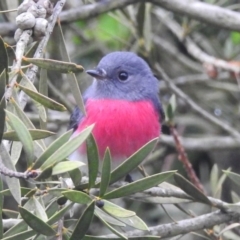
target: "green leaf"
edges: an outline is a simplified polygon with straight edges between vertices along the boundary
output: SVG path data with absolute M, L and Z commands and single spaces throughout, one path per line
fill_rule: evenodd
M 105 193 L 109 185 L 110 180 L 111 164 L 111 157 L 109 149 L 107 148 L 105 152 L 103 163 L 101 176 L 100 191 L 99 196 L 102 197 Z
M 37 140 L 49 137 L 50 136 L 55 135 L 55 133 L 53 132 L 48 131 L 44 130 L 28 129 L 29 132 L 32 138 L 32 140 Z M 5 132 L 3 135 L 3 139 L 13 141 L 20 141 L 20 140 L 16 132 L 14 131 L 8 131 L 10 132 Z
M 37 174 L 39 175 L 33 180 L 38 181 L 39 181 L 47 179 L 51 177 L 52 175 L 52 168 L 54 167 L 50 166 L 46 168 L 39 173 L 41 174 Z
M 2 193 L 1 192 L 3 189 L 2 177 L 1 179 L 0 177 L 0 239 L 2 239 L 3 235 L 3 227 L 2 218 L 3 202 L 4 198 Z
M 1 72 L 0 73 L 1 73 L 0 76 L 0 101 L 1 101 L 5 93 L 6 83 L 7 79 L 6 81 L 6 71 L 5 69 Z
M 71 203 L 67 204 L 57 212 L 53 215 L 51 216 L 47 222 L 50 225 L 56 223 L 56 221 L 58 221 L 60 219 L 72 208 L 73 204 L 74 203 Z
M 4 233 L 3 237 L 5 238 L 13 236 L 18 234 L 22 232 L 27 230 L 28 227 L 26 223 L 24 222 L 26 221 L 21 220 L 21 222 L 20 222 L 9 229 Z M 18 214 L 19 216 L 19 213 Z
M 36 129 L 34 125 L 26 114 L 14 98 L 12 98 L 11 97 L 10 102 L 14 108 L 15 112 L 16 110 L 16 114 L 22 121 L 28 129 Z M 45 149 L 46 147 L 43 141 L 41 140 L 39 141 L 35 141 L 34 143 L 35 147 L 37 145 L 41 147 L 39 148 Z M 16 98 L 17 100 L 17 95 Z
M 131 195 L 132 194 L 143 191 L 150 188 L 155 186 L 161 183 L 176 173 L 176 171 L 168 171 L 170 172 L 165 172 L 153 175 L 139 180 L 121 187 L 105 194 L 103 198 L 106 199 L 111 199 L 118 198 Z
M 70 73 L 69 75 L 68 73 L 68 78 L 69 86 L 73 95 L 77 105 L 81 111 L 84 115 L 86 114 L 84 105 L 81 92 L 78 84 L 77 79 L 74 73 Z M 71 60 L 68 53 L 61 27 L 60 22 L 58 22 L 58 26 L 54 26 L 56 27 L 54 28 L 56 36 L 58 40 L 58 43 L 61 54 L 62 60 L 67 62 L 71 62 Z
M 0 73 L 2 73 L 4 71 L 6 82 L 7 85 L 8 83 L 8 56 L 4 41 L 3 40 L 1 36 L 0 37 L 0 57 L 1 55 L 0 62 Z M 0 95 L 0 100 L 2 99 L 2 95 Z
M 115 218 L 106 213 L 99 208 L 97 207 L 96 206 L 94 214 L 97 216 L 101 217 L 103 220 L 113 225 L 120 226 L 120 227 L 124 227 L 127 225 L 125 224 L 119 220 L 118 220 Z
M 73 202 L 81 204 L 89 204 L 92 200 L 92 198 L 90 196 L 83 192 L 72 190 L 68 190 L 70 191 L 66 191 L 62 192 L 63 195 Z
M 240 41 L 240 33 L 235 31 L 232 31 L 231 34 L 231 39 L 232 41 L 235 45 L 239 45 Z
M 74 185 L 75 186 L 79 185 L 81 181 L 82 177 L 82 174 L 80 170 L 79 169 L 75 169 L 71 171 L 69 171 L 69 173 L 70 177 Z
M 21 197 L 20 184 L 19 179 L 15 178 L 13 178 L 6 176 L 6 183 L 12 195 L 19 205 L 21 202 Z M 2 161 L 5 167 L 13 171 L 16 171 L 15 167 L 11 160 L 11 158 L 8 152 L 3 144 L 1 144 L 0 147 L 0 155 L 2 159 Z
M 111 172 L 111 179 L 109 184 L 111 184 L 124 177 L 131 171 L 137 167 L 150 153 L 153 149 L 157 142 L 158 138 L 154 138 L 156 139 L 151 140 L 131 156 L 115 169 Z
M 29 78 L 22 72 L 21 73 L 22 79 L 20 83 L 21 83 L 21 86 L 31 90 L 37 94 L 38 94 L 38 92 L 36 88 Z M 42 119 L 42 121 L 46 122 L 47 115 L 46 112 L 45 108 L 42 104 L 37 101 L 36 101 L 32 98 L 34 103 L 36 106 L 37 107 L 40 119 Z M 43 93 L 42 95 L 44 95 Z
M 121 221 L 127 225 L 133 227 L 133 228 L 145 231 L 149 231 L 149 229 L 145 222 L 140 218 L 137 216 L 129 216 L 131 217 L 123 218 L 116 218 L 120 221 Z
M 34 207 L 36 215 L 36 216 L 45 222 L 48 220 L 48 217 L 45 210 L 41 204 L 36 197 L 31 198 L 33 199 Z
M 20 206 L 19 207 L 19 211 L 21 215 L 21 216 L 28 225 L 34 230 L 38 233 L 42 234 L 45 236 L 53 236 L 57 233 L 51 228 L 51 226 L 46 223 L 24 208 Z
M 31 166 L 34 158 L 34 150 L 33 141 L 31 136 L 28 130 L 25 125 L 17 116 L 6 110 L 7 119 L 11 126 L 15 131 L 23 145 L 24 150 L 26 154 L 26 158 L 28 166 L 29 167 Z
M 18 86 L 18 87 L 34 100 L 38 102 L 44 106 L 50 109 L 60 111 L 66 111 L 66 107 L 61 104 L 41 94 L 23 86 L 19 85 Z
M 107 228 L 115 234 L 121 238 L 119 239 L 129 239 L 126 237 L 121 233 L 115 229 L 110 225 L 99 215 L 96 216 L 103 222 L 103 223 Z
M 100 208 L 109 214 L 115 217 L 122 217 L 120 218 L 128 217 L 136 215 L 136 213 L 132 211 L 127 210 L 118 206 L 119 205 L 113 204 L 113 203 L 106 200 L 100 200 L 103 201 L 103 206 L 104 207 Z
M 51 165 L 53 165 L 63 160 L 67 157 L 79 147 L 87 138 L 91 132 L 94 126 L 95 125 L 91 125 L 89 126 L 77 135 L 71 139 L 63 145 L 57 150 L 47 159 L 45 161 L 41 167 L 39 168 L 43 169 L 46 168 Z
M 236 173 L 232 172 L 228 170 L 226 171 L 227 170 L 222 170 L 229 178 L 239 186 L 240 184 L 240 175 Z
M 15 239 L 20 240 L 24 240 L 28 239 L 36 234 L 36 232 L 32 230 L 28 230 L 23 232 L 17 233 L 14 235 L 12 235 L 8 237 L 1 239 L 4 240 L 17 240 Z
M 32 169 L 38 169 L 45 161 L 48 158 L 53 154 L 63 145 L 67 142 L 72 134 L 72 130 L 69 130 L 69 131 L 65 133 L 60 137 L 53 142 L 42 154 L 36 161 L 33 166 Z
M 167 107 L 166 113 L 167 121 L 172 121 L 174 118 L 175 113 L 176 109 L 176 98 L 175 94 L 173 94 L 170 99 L 169 102 L 168 106 Z
M 99 166 L 99 157 L 98 148 L 95 140 L 93 135 L 91 134 L 90 134 L 86 141 L 87 147 L 88 168 L 89 184 L 89 189 L 95 186 L 95 181 L 97 177 Z
M 6 105 L 5 98 L 2 98 L 2 100 L 0 100 L 0 145 L 2 140 L 4 130 L 5 122 L 5 111 Z
M 83 72 L 84 70 L 84 68 L 80 65 L 74 64 L 76 63 L 60 61 L 51 59 L 37 58 L 29 58 L 23 57 L 23 60 L 29 63 L 31 63 L 39 67 L 49 70 L 57 71 L 61 73 L 66 73 L 75 72 L 73 73 Z
M 92 201 L 83 213 L 75 227 L 75 228 L 69 240 L 78 240 L 83 238 L 88 230 L 89 227 L 92 221 L 94 213 L 95 205 L 95 201 Z
M 46 69 L 42 69 L 40 70 L 39 87 L 39 93 L 43 94 L 44 96 L 48 96 L 48 84 L 47 71 Z M 46 110 L 44 111 L 42 111 L 42 108 L 40 108 L 38 109 L 40 120 L 39 118 L 40 122 L 41 129 L 47 129 L 47 116 L 46 111 L 47 113 L 47 108 L 43 108 Z
M 52 175 L 62 174 L 63 173 L 68 172 L 75 169 L 80 167 L 84 165 L 85 165 L 85 164 L 79 161 L 62 161 L 64 162 L 57 163 L 53 168 Z
M 175 181 L 180 188 L 196 200 L 209 205 L 213 205 L 212 204 L 208 198 L 197 188 L 190 182 L 182 176 L 180 174 L 176 173 L 174 176 Z

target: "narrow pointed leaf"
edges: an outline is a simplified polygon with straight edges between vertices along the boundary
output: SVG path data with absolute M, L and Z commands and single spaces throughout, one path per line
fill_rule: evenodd
M 5 113 L 4 109 L 6 108 L 5 96 L 4 98 L 6 83 L 6 76 L 5 71 L 7 70 L 3 70 L 1 73 L 0 78 L 0 145 L 1 143 L 4 130 L 5 122 Z M 0 38 L 0 49 L 1 47 L 1 36 Z
M 62 174 L 63 173 L 68 172 L 75 169 L 80 167 L 84 165 L 85 165 L 85 164 L 79 161 L 65 161 L 63 162 L 57 163 L 53 168 L 52 175 Z
M 3 236 L 5 238 L 12 236 L 14 236 L 16 234 L 20 234 L 18 233 L 26 231 L 28 227 L 24 220 L 20 219 L 22 220 L 17 224 L 12 227 L 5 232 Z M 20 213 L 16 214 L 19 215 L 19 214 Z
M 48 131 L 44 130 L 38 130 L 32 129 L 28 129 L 29 132 L 32 138 L 32 140 L 37 140 L 49 137 L 50 136 L 55 135 L 55 133 L 53 132 Z M 3 139 L 13 141 L 20 141 L 20 140 L 16 132 L 14 131 L 8 131 L 10 132 L 5 132 L 3 135 Z
M 3 195 L 1 192 L 3 189 L 3 185 L 2 178 L 0 178 L 0 239 L 2 239 L 3 235 L 3 230 L 2 215 L 3 217 L 2 213 L 3 211 L 2 212 L 3 208 L 3 198 L 4 200 Z
M 33 166 L 32 169 L 38 169 L 45 161 L 48 158 L 58 149 L 67 142 L 72 134 L 72 130 L 69 130 L 69 131 L 65 133 L 60 137 L 53 142 L 42 154 L 36 161 Z
M 15 178 L 11 178 L 7 176 L 6 177 L 6 183 L 12 195 L 19 205 L 21 201 L 21 197 L 20 184 L 19 179 Z M 0 155 L 2 159 L 4 166 L 9 169 L 13 171 L 16 171 L 15 167 L 12 162 L 11 159 L 11 158 L 8 152 L 3 144 L 1 144 L 0 147 Z
M 95 210 L 94 214 L 97 216 L 101 217 L 103 220 L 113 225 L 120 226 L 120 227 L 124 227 L 127 225 L 122 222 L 111 216 L 100 209 L 101 208 L 96 207 Z
M 139 180 L 114 190 L 104 195 L 104 199 L 109 199 L 118 198 L 131 195 L 132 194 L 143 191 L 152 187 L 156 186 L 164 181 L 173 175 L 177 171 L 168 171 L 170 172 L 166 172 L 153 175 Z
M 2 101 L 0 98 L 0 145 L 2 140 L 5 124 L 5 111 L 6 105 L 5 98 L 2 98 Z
M 6 70 L 2 70 L 4 71 L 0 72 L 0 101 L 1 101 L 5 93 L 6 83 L 7 82 L 6 77 Z
M 135 215 L 136 216 L 132 216 L 125 218 L 116 218 L 120 221 L 124 223 L 129 226 L 133 227 L 133 228 L 145 231 L 149 231 L 149 229 L 145 222 L 142 219 Z
M 86 114 L 82 96 L 77 80 L 77 79 L 74 73 L 70 73 L 69 75 L 68 73 L 68 78 L 69 86 L 71 90 L 77 105 L 84 115 Z M 57 27 L 55 27 L 55 33 L 58 40 L 58 43 L 61 54 L 62 60 L 67 62 L 71 62 L 71 60 L 68 53 L 65 42 L 60 23 L 59 21 Z
M 107 147 L 105 154 L 102 167 L 101 180 L 100 187 L 100 191 L 99 196 L 102 197 L 105 193 L 109 185 L 111 169 L 111 157 L 109 149 Z
M 92 198 L 88 195 L 85 193 L 80 191 L 70 190 L 71 191 L 66 191 L 62 192 L 63 195 L 73 202 L 83 204 L 89 204 L 92 200 Z
M 94 214 L 95 205 L 95 201 L 92 201 L 83 213 L 75 227 L 75 228 L 69 240 L 78 240 L 83 238 L 88 230 L 89 227 L 92 221 Z
M 113 203 L 106 200 L 102 200 L 104 204 L 102 208 L 100 208 L 109 214 L 116 217 L 128 217 L 136 215 L 136 213 L 132 211 L 127 210 L 118 206 L 119 205 L 113 204 Z
M 129 239 L 110 225 L 99 215 L 98 216 L 98 217 L 108 229 L 118 236 L 121 238 L 119 239 Z
M 20 83 L 22 87 L 24 87 L 27 89 L 33 90 L 31 91 L 35 93 L 38 94 L 38 92 L 36 88 L 29 78 L 22 72 L 21 73 L 22 79 Z M 37 107 L 40 118 L 41 120 L 42 118 L 42 121 L 46 122 L 47 116 L 45 107 L 40 103 L 38 101 L 34 100 L 34 99 L 32 96 L 33 101 L 36 106 Z M 42 95 L 44 95 L 43 93 Z
M 80 170 L 79 169 L 75 169 L 71 171 L 69 171 L 69 173 L 70 177 L 74 185 L 75 186 L 79 185 L 81 181 L 82 177 L 82 174 Z
M 8 72 L 7 74 L 8 68 L 8 56 L 4 41 L 3 40 L 1 36 L 0 38 L 0 57 L 1 55 L 0 62 L 0 73 L 2 73 L 4 71 L 5 76 L 6 80 L 6 84 L 8 84 Z M 0 96 L 0 101 L 1 99 L 1 94 Z
M 43 94 L 44 96 L 48 96 L 48 84 L 47 71 L 46 69 L 42 69 L 40 70 L 39 87 L 39 93 Z M 42 111 L 41 107 L 38 112 L 39 112 L 40 120 L 39 118 L 40 122 L 41 129 L 47 129 L 47 108 L 43 108 L 46 110 L 44 111 Z
M 36 197 L 33 197 L 34 207 L 36 215 L 36 216 L 45 222 L 48 220 L 48 217 L 45 210 L 41 204 Z
M 240 175 L 236 173 L 232 172 L 228 170 L 226 171 L 227 170 L 222 170 L 229 178 L 239 186 L 240 184 Z
M 190 182 L 182 176 L 180 174 L 176 173 L 174 176 L 175 181 L 180 188 L 196 200 L 209 205 L 213 205 L 212 204 L 208 198 L 198 189 Z
M 11 153 L 11 159 L 13 164 L 16 165 L 16 164 L 20 158 L 23 146 L 21 142 L 17 142 L 15 140 L 12 144 Z
M 19 206 L 19 211 L 22 217 L 27 224 L 34 230 L 38 233 L 42 234 L 46 236 L 53 236 L 57 233 L 51 228 L 51 226 L 46 223 L 24 208 Z
M 75 72 L 73 73 L 83 72 L 84 68 L 80 65 L 74 64 L 76 63 L 60 61 L 51 59 L 35 58 L 29 58 L 23 57 L 23 60 L 29 63 L 31 63 L 39 67 L 49 70 L 57 71 L 62 73 L 66 73 Z
M 27 164 L 28 162 L 28 167 L 32 165 L 32 162 L 34 158 L 34 150 L 33 141 L 31 136 L 28 130 L 24 124 L 17 116 L 6 110 L 5 109 L 8 120 L 8 121 L 13 129 L 14 129 L 23 145 L 24 150 L 27 156 L 26 155 Z
M 20 85 L 17 86 L 22 90 L 29 96 L 34 100 L 38 102 L 44 106 L 50 109 L 60 111 L 66 111 L 66 107 L 61 104 L 43 95 L 28 88 L 26 88 Z
M 28 239 L 36 234 L 36 232 L 32 230 L 25 230 L 27 231 L 17 233 L 14 235 L 12 235 L 8 237 L 1 239 L 4 240 L 24 240 Z
M 39 181 L 47 179 L 51 177 L 52 175 L 52 166 L 50 166 L 46 168 L 38 174 L 38 176 L 33 180 L 38 181 Z
M 41 167 L 41 169 L 43 169 L 51 165 L 53 165 L 63 160 L 67 157 L 79 147 L 87 138 L 91 132 L 94 126 L 95 125 L 91 125 L 85 129 L 76 136 L 72 138 L 67 142 L 63 145 L 50 156 L 44 163 Z
M 26 114 L 14 98 L 11 98 L 10 101 L 12 105 L 13 105 L 16 112 L 16 114 L 22 121 L 28 129 L 36 129 L 34 125 Z M 46 148 L 44 142 L 42 141 L 38 141 L 34 142 L 35 145 L 38 144 L 42 147 L 41 148 L 45 149 Z
M 72 208 L 73 204 L 74 203 L 69 203 L 64 206 L 66 207 L 64 207 L 57 212 L 53 215 L 51 216 L 47 222 L 49 225 L 53 224 L 64 216 L 66 213 L 67 212 Z
M 149 154 L 153 149 L 156 143 L 158 138 L 155 138 L 146 144 L 136 152 L 120 165 L 115 169 L 111 172 L 111 177 L 110 184 L 111 184 L 124 177 L 131 171 L 137 167 Z
M 98 148 L 95 140 L 92 134 L 90 134 L 86 141 L 87 147 L 88 168 L 89 184 L 89 189 L 93 187 L 94 187 L 98 172 L 99 168 L 99 157 Z

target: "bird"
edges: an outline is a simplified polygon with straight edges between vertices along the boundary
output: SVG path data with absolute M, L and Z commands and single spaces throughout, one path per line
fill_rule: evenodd
M 158 84 L 158 80 L 154 75 L 146 61 L 133 52 L 118 51 L 109 53 L 102 58 L 95 69 L 88 70 L 85 72 L 94 78 L 92 83 L 83 94 L 83 99 L 86 112 L 85 116 L 77 106 L 71 114 L 70 120 L 69 129 L 73 129 L 76 135 L 91 124 L 95 124 L 92 133 L 96 141 L 98 147 L 100 159 L 102 160 L 106 149 L 109 148 L 112 159 L 112 169 L 116 167 L 149 141 L 161 135 L 161 124 L 164 119 L 164 112 L 159 97 Z M 81 146 L 68 158 L 71 160 L 79 160 L 87 164 L 86 151 L 86 147 Z M 88 171 L 86 167 L 82 172 Z

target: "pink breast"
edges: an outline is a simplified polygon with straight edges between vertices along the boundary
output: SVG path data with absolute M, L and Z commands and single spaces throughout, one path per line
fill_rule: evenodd
M 109 147 L 112 157 L 116 159 L 120 159 L 123 157 L 128 157 L 153 138 L 158 137 L 160 133 L 160 129 L 159 116 L 152 105 L 150 101 L 144 101 L 132 102 L 121 100 L 106 100 L 88 100 L 86 104 L 86 110 L 87 114 L 78 127 L 77 132 L 94 123 L 96 124 L 93 130 L 93 134 L 96 140 L 101 158 L 102 158 L 107 147 Z M 85 151 L 82 147 L 80 151 Z

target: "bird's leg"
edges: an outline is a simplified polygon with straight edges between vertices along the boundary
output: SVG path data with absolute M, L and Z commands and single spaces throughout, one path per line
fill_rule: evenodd
M 125 181 L 129 183 L 132 183 L 133 181 L 133 180 L 130 174 L 127 174 L 125 178 Z

